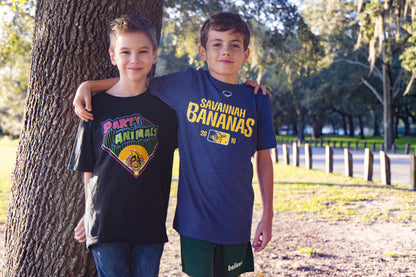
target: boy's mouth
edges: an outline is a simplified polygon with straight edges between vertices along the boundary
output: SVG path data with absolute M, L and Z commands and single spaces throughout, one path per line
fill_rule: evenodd
M 133 67 L 135 68 L 128 68 L 128 70 L 135 71 L 137 72 L 142 70 L 144 68 L 139 68 Z
M 234 62 L 230 60 L 225 60 L 223 59 L 218 61 L 221 63 L 230 64 Z

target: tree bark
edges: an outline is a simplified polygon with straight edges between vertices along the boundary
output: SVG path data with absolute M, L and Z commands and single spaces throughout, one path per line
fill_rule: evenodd
M 382 67 L 383 71 L 383 100 L 384 100 L 383 104 L 384 114 L 384 145 L 386 151 L 390 150 L 394 142 L 395 137 L 393 117 L 393 113 L 394 109 L 393 101 L 392 84 L 391 79 L 390 64 L 383 63 Z M 385 56 L 385 52 L 384 45 L 383 50 L 383 61 L 386 60 Z
M 347 116 L 348 124 L 348 136 L 353 137 L 354 137 L 355 133 L 355 126 L 354 122 L 353 117 L 352 115 L 347 115 L 346 118 Z
M 13 173 L 5 240 L 6 255 L 5 260 L 4 276 L 92 276 L 96 274 L 93 260 L 83 245 L 73 240 L 73 231 L 84 211 L 84 193 L 80 175 L 66 169 L 74 138 L 77 130 L 78 120 L 73 112 L 72 99 L 78 85 L 84 80 L 105 78 L 117 75 L 117 71 L 111 64 L 108 55 L 107 25 L 110 20 L 122 14 L 143 11 L 143 15 L 151 20 L 160 34 L 163 5 L 162 0 L 124 1 L 96 0 L 88 1 L 65 1 L 39 0 L 36 4 L 36 10 L 30 78 L 22 131 L 20 138 L 16 163 Z
M 312 138 L 315 139 L 316 139 L 322 136 L 322 124 L 321 124 L 319 116 L 313 116 L 312 119 Z

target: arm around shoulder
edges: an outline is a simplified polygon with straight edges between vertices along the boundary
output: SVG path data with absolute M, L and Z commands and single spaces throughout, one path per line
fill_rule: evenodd
M 113 86 L 114 84 L 118 82 L 119 78 L 113 78 L 111 79 L 100 80 L 92 81 L 87 81 L 82 83 L 78 88 L 75 96 L 73 102 L 75 108 L 75 112 L 83 121 L 93 120 L 92 108 L 91 101 L 91 97 L 92 93 L 107 90 Z

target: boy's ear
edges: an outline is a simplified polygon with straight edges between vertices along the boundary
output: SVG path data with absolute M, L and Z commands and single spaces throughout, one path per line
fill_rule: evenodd
M 110 49 L 109 48 L 109 53 L 111 61 L 113 65 L 116 65 L 113 51 Z
M 206 52 L 205 48 L 201 45 L 199 45 L 198 49 L 199 55 L 202 61 L 205 61 L 203 62 L 207 61 Z
M 244 54 L 243 63 L 247 63 L 249 57 L 250 51 L 250 50 L 248 47 L 247 50 L 244 51 Z
M 157 60 L 158 53 L 158 49 L 157 47 L 154 51 L 153 56 L 153 64 L 156 64 Z

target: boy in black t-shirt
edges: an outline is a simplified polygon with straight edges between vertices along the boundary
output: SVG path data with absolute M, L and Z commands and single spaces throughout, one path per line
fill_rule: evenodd
M 94 120 L 80 124 L 70 164 L 70 168 L 84 173 L 85 193 L 86 201 L 85 214 L 75 229 L 75 238 L 81 242 L 86 242 L 88 248 L 92 250 L 99 276 L 157 276 L 164 244 L 167 240 L 165 225 L 170 188 L 173 157 L 174 150 L 177 146 L 177 123 L 175 113 L 163 102 L 150 94 L 146 85 L 148 75 L 157 57 L 157 45 L 154 28 L 139 15 L 126 15 L 112 21 L 110 31 L 110 56 L 113 64 L 119 68 L 120 80 L 111 88 L 94 96 L 92 102 L 94 109 Z

